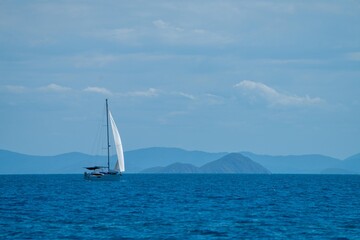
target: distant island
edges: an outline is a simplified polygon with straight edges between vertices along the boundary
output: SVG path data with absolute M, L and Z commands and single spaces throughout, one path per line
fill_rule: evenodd
M 197 167 L 191 164 L 177 163 L 172 164 L 165 167 L 157 167 L 143 170 L 142 173 L 221 173 L 225 174 L 229 173 L 236 174 L 268 174 L 271 172 L 261 165 L 255 162 L 239 153 L 230 153 L 219 159 L 208 163 L 200 167 Z
M 125 152 L 126 173 L 236 173 L 265 174 L 270 172 L 276 174 L 360 174 L 360 153 L 342 160 L 322 155 L 299 155 L 279 156 L 263 155 L 247 152 L 230 153 L 226 152 L 211 153 L 200 151 L 189 151 L 177 148 L 172 148 L 154 147 L 129 151 Z M 54 156 L 36 156 L 18 153 L 5 150 L 0 150 L 0 174 L 59 174 L 82 173 L 85 166 L 101 163 L 105 162 L 105 157 L 85 154 L 76 152 L 62 154 Z

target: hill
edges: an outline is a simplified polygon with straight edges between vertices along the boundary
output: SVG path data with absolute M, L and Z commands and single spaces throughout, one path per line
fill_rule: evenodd
M 259 163 L 268 169 L 273 173 L 278 173 L 301 174 L 317 174 L 321 173 L 325 169 L 332 168 L 336 168 L 342 161 L 338 159 L 326 156 L 314 154 L 310 155 L 300 155 L 278 156 L 260 155 L 248 152 L 242 152 L 242 154 L 246 156 Z
M 244 156 L 238 153 L 231 153 L 219 159 L 206 164 L 198 168 L 190 164 L 175 163 L 165 167 L 160 167 L 148 169 L 142 172 L 147 173 L 232 173 L 255 174 L 267 174 L 271 172 L 259 164 Z
M 175 163 L 164 167 L 156 167 L 143 170 L 142 173 L 183 173 L 181 174 L 199 173 L 199 168 L 195 166 L 190 164 L 179 163 Z
M 174 163 L 179 162 L 187 164 L 191 164 L 198 167 L 204 165 L 204 164 L 217 159 L 227 154 L 228 153 L 223 152 L 217 153 L 211 153 L 199 151 L 188 151 L 181 149 L 177 148 L 173 148 L 153 147 L 154 148 L 149 148 L 130 151 L 125 152 L 126 168 L 128 172 L 140 172 L 145 169 L 150 168 L 157 166 L 166 166 Z
M 348 171 L 358 173 L 360 174 L 360 154 L 357 154 L 352 156 L 348 158 L 347 158 L 341 162 L 338 166 L 339 168 L 344 169 Z
M 344 169 L 338 168 L 326 168 L 328 169 L 323 169 L 325 170 L 321 171 L 321 174 L 358 174 L 355 172 Z
M 1 166 L 0 170 L 0 174 L 45 174 L 78 173 L 82 173 L 85 166 L 94 165 L 98 165 L 103 164 L 106 160 L 106 158 L 102 156 L 93 156 L 77 152 L 62 154 L 54 156 L 36 156 L 17 153 L 5 150 L 0 150 L 0 162 Z
M 206 164 L 200 168 L 200 172 L 205 173 L 236 173 L 257 174 L 266 174 L 270 173 L 270 171 L 258 163 L 254 161 L 247 157 L 246 157 L 239 153 L 231 153 L 215 161 Z

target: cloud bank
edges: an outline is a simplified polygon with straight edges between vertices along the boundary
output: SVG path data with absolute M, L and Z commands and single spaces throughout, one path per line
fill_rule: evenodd
M 262 83 L 248 80 L 243 80 L 234 86 L 235 88 L 240 89 L 242 93 L 252 98 L 260 98 L 264 100 L 272 106 L 306 106 L 319 105 L 325 102 L 323 99 L 316 97 L 314 98 L 307 96 L 302 97 L 278 92 L 278 91 Z

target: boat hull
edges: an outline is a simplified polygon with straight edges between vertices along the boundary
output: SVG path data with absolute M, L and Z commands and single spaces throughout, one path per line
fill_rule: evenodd
M 117 174 L 111 173 L 89 173 L 85 172 L 84 175 L 84 179 L 92 181 L 117 181 L 121 179 L 121 173 L 115 173 Z

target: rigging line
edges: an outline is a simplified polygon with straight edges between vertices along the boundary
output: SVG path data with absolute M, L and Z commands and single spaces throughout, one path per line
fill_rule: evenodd
M 94 134 L 94 137 L 92 147 L 92 155 L 99 156 L 103 156 L 104 154 L 104 139 L 103 141 L 104 133 L 104 122 L 105 114 L 104 116 L 105 110 L 105 106 L 104 106 L 101 111 L 102 112 L 99 111 L 101 118 L 97 118 L 96 122 L 97 128 L 96 134 Z M 93 162 L 93 164 L 95 164 L 96 165 L 98 163 Z M 97 158 L 92 161 L 96 161 Z

